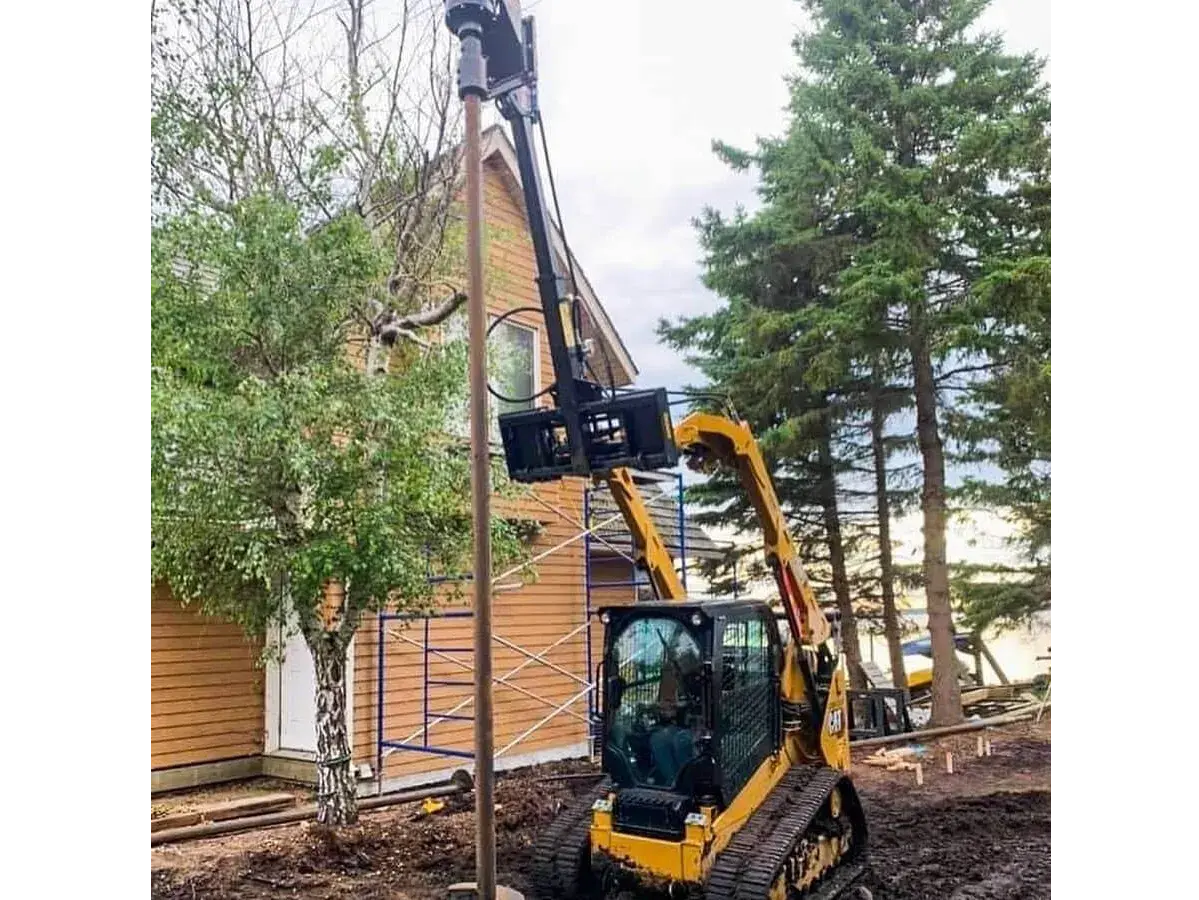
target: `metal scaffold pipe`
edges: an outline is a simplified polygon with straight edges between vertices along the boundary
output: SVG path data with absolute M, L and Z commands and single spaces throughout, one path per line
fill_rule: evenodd
M 483 232 L 481 144 L 481 97 L 469 94 L 465 99 L 466 144 L 466 176 L 470 358 L 472 488 L 474 544 L 475 767 L 476 790 L 477 896 L 489 900 L 495 897 L 496 871 L 494 816 L 494 755 L 491 634 L 490 450 L 486 358 L 486 313 L 483 288 Z

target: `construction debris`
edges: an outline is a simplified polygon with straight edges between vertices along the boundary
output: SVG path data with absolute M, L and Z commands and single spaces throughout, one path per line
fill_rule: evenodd
M 242 831 L 281 826 L 315 819 L 316 805 L 311 804 L 266 814 L 246 816 L 219 822 L 209 821 L 182 827 L 167 828 L 160 831 L 152 830 L 151 846 Z M 358 804 L 359 810 L 374 809 L 421 800 L 431 797 L 444 797 L 465 793 L 461 783 L 453 783 L 433 786 L 374 797 L 360 799 Z
M 860 740 L 850 743 L 854 749 L 921 739 L 931 739 L 1006 724 L 1010 724 L 1034 717 L 1036 710 L 1036 704 L 1029 704 L 1003 715 L 974 721 L 969 721 L 958 725 L 935 728 L 921 729 L 914 732 Z
M 881 767 L 889 771 L 917 771 L 919 763 L 909 761 L 907 757 L 924 755 L 927 749 L 921 746 L 913 747 L 909 746 L 890 750 L 881 748 L 870 756 L 863 759 L 862 764 Z

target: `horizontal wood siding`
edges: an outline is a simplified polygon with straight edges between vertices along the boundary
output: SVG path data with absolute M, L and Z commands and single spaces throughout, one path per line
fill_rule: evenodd
M 598 610 L 607 606 L 627 606 L 636 603 L 636 588 L 623 583 L 632 580 L 634 576 L 633 564 L 622 558 L 603 558 L 592 560 L 590 569 L 591 589 L 591 606 L 596 612 L 590 627 L 594 660 L 598 662 L 602 657 L 606 631 L 605 627 L 600 620 Z M 604 585 L 615 582 L 619 584 L 608 587 Z
M 509 680 L 516 686 L 495 686 L 495 744 L 497 752 L 519 739 L 503 756 L 519 756 L 577 746 L 587 741 L 588 696 L 581 692 L 590 678 L 587 653 L 582 527 L 584 481 L 567 479 L 493 499 L 493 514 L 537 519 L 545 528 L 530 551 L 537 555 L 577 537 L 536 564 L 534 581 L 515 590 L 499 590 L 494 596 L 493 633 L 538 654 L 578 627 L 581 631 L 544 654 L 545 663 L 529 663 Z M 263 752 L 264 673 L 254 666 L 260 648 L 243 640 L 238 629 L 181 609 L 164 591 L 152 594 L 152 767 L 181 765 Z M 472 697 L 472 652 L 428 656 L 429 679 L 464 682 L 461 686 L 434 686 L 425 691 L 424 625 L 416 621 L 404 627 L 392 622 L 384 641 L 383 732 L 386 739 L 423 742 L 426 700 L 430 713 L 445 712 Z M 487 303 L 494 315 L 516 307 L 538 307 L 535 260 L 518 191 L 494 158 L 485 165 L 485 212 L 487 219 Z M 354 762 L 375 764 L 378 733 L 378 621 L 369 615 L 363 619 L 355 642 L 353 750 Z M 382 776 L 389 779 L 465 764 L 466 760 L 401 750 L 388 756 Z M 473 639 L 473 619 L 435 619 L 429 625 L 429 644 L 469 649 Z M 471 721 L 442 721 L 428 730 L 428 744 L 470 752 L 473 741 Z M 538 331 L 539 389 L 555 380 L 541 314 L 523 311 L 510 320 Z M 497 643 L 493 645 L 494 675 L 505 676 L 528 658 Z M 470 608 L 469 588 L 454 608 Z M 471 716 L 474 702 L 468 702 L 457 712 Z M 576 696 L 566 712 L 553 710 Z
M 151 769 L 208 762 L 262 753 L 264 744 L 264 695 L 262 670 L 256 666 L 261 644 L 248 641 L 237 626 L 225 623 L 181 606 L 163 585 L 151 590 Z
M 501 758 L 557 750 L 586 742 L 587 694 L 579 695 L 564 713 L 553 710 L 581 692 L 588 677 L 585 629 L 546 653 L 544 658 L 570 675 L 540 663 L 529 663 L 509 680 L 517 687 L 498 684 L 494 687 L 496 752 L 520 738 Z M 473 716 L 473 652 L 428 653 L 428 679 L 464 682 L 459 686 L 425 686 L 425 625 L 419 620 L 405 625 L 389 621 L 384 640 L 383 732 L 386 739 L 424 743 L 425 699 L 430 713 L 447 712 L 464 703 L 456 714 Z M 544 557 L 534 568 L 536 580 L 516 590 L 499 590 L 493 596 L 493 632 L 536 655 L 585 623 L 583 543 L 581 538 Z M 535 285 L 536 265 L 524 215 L 494 161 L 485 165 L 484 203 L 487 220 L 487 300 L 490 313 L 498 314 L 515 307 L 540 305 Z M 515 498 L 493 498 L 493 514 L 533 518 L 545 528 L 530 551 L 535 556 L 581 534 L 584 481 L 566 479 L 534 487 L 530 498 L 520 487 Z M 359 633 L 355 663 L 354 761 L 375 764 L 378 708 L 378 624 L 374 618 L 365 621 Z M 382 774 L 386 780 L 467 764 L 469 760 L 407 750 L 390 753 Z M 430 620 L 427 643 L 437 647 L 472 648 L 473 618 Z M 468 752 L 473 749 L 473 722 L 449 720 L 432 725 L 427 734 L 428 744 Z M 510 319 L 538 331 L 539 387 L 550 385 L 554 376 L 541 315 L 523 311 Z M 498 643 L 493 644 L 493 675 L 505 676 L 528 658 Z M 465 593 L 451 608 L 470 609 L 469 584 Z

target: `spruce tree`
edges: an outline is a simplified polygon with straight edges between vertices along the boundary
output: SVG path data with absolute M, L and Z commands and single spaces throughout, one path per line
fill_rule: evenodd
M 983 446 L 978 430 L 1015 407 L 1017 364 L 1025 339 L 999 298 L 1005 276 L 1037 269 L 1044 249 L 1037 241 L 1048 225 L 1037 199 L 1047 196 L 1049 99 L 1041 59 L 1005 53 L 1002 40 L 975 27 L 987 0 L 804 0 L 814 27 L 795 41 L 800 71 L 791 79 L 790 122 L 783 138 L 761 141 L 752 153 L 718 145 L 718 150 L 732 165 L 760 169 L 764 208 L 753 217 L 739 215 L 727 224 L 709 213 L 707 222 L 725 229 L 734 281 L 709 251 L 708 282 L 719 294 L 742 297 L 742 307 L 769 314 L 777 329 L 790 328 L 789 343 L 775 353 L 778 372 L 794 366 L 785 383 L 803 383 L 805 391 L 828 396 L 881 350 L 899 355 L 912 393 L 915 437 L 920 459 L 924 552 L 921 580 L 926 596 L 934 663 L 932 722 L 947 725 L 962 718 L 946 545 L 950 492 L 945 465 L 957 436 L 966 448 Z M 762 351 L 727 323 L 723 331 L 731 356 Z M 959 399 L 962 409 L 987 407 L 972 433 L 956 425 Z M 990 377 L 1007 362 L 1009 388 Z M 771 246 L 754 260 L 744 252 L 763 241 Z M 949 390 L 965 375 L 970 384 L 960 397 Z M 685 343 L 687 332 L 675 330 L 676 343 Z M 780 314 L 779 298 L 791 301 Z
M 880 322 L 903 339 L 909 357 L 916 410 L 916 432 L 922 464 L 923 578 L 934 657 L 932 722 L 945 725 L 961 719 L 945 530 L 949 512 L 946 461 L 948 402 L 941 389 L 948 379 L 966 369 L 987 370 L 978 358 L 979 335 L 987 331 L 997 311 L 981 301 L 979 291 L 997 267 L 1019 265 L 1021 251 L 1043 223 L 1027 200 L 1031 187 L 1047 177 L 1049 101 L 1039 59 L 1006 54 L 999 36 L 975 33 L 986 0 L 808 0 L 815 30 L 795 42 L 804 70 L 792 87 L 793 130 L 836 135 L 822 163 L 835 169 L 832 205 L 840 216 L 856 221 L 860 238 L 850 263 L 841 273 L 835 314 L 825 321 L 830 340 L 857 341 Z
M 756 432 L 804 563 L 819 593 L 829 598 L 839 613 L 841 641 L 853 687 L 865 687 L 854 603 L 854 584 L 847 563 L 856 552 L 856 531 L 843 525 L 848 511 L 839 477 L 848 463 L 840 454 L 841 414 L 826 392 L 814 390 L 804 377 L 809 365 L 804 356 L 815 344 L 797 338 L 810 305 L 820 301 L 843 262 L 847 236 L 833 235 L 817 240 L 801 226 L 811 229 L 812 219 L 802 223 L 800 210 L 791 208 L 782 215 L 738 216 L 731 222 L 709 209 L 697 225 L 707 254 L 705 283 L 730 301 L 714 314 L 661 325 L 660 332 L 669 344 L 686 351 L 689 359 L 709 380 L 708 391 L 725 397 Z M 711 509 L 700 520 L 732 525 L 745 532 L 753 529 L 752 511 L 738 484 L 728 478 L 717 477 L 692 492 L 692 500 Z

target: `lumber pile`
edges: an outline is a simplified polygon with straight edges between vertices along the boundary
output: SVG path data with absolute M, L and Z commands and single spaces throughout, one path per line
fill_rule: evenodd
M 283 810 L 295 806 L 296 796 L 289 793 L 275 793 L 229 800 L 207 805 L 197 809 L 170 814 L 151 819 L 151 829 L 152 833 L 164 830 L 259 815 Z

